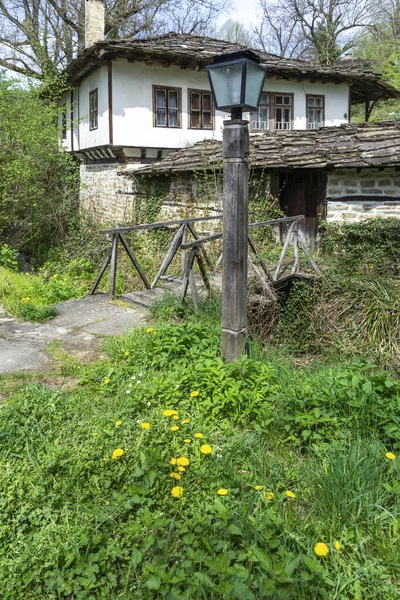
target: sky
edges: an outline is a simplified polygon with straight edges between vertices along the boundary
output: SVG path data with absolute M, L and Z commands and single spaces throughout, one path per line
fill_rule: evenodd
M 229 18 L 241 22 L 247 29 L 251 24 L 256 22 L 256 16 L 257 0 L 233 0 L 236 10 L 229 15 L 225 14 L 220 18 L 218 24 L 221 25 Z

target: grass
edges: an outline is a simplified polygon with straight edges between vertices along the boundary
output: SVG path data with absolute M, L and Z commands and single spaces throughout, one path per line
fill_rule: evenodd
M 399 598 L 400 572 L 398 557 L 400 506 L 399 459 L 386 459 L 386 452 L 400 453 L 400 386 L 397 380 L 369 365 L 314 365 L 300 369 L 281 356 L 264 354 L 252 347 L 253 358 L 246 358 L 235 365 L 224 365 L 219 358 L 219 337 L 214 304 L 200 318 L 189 311 L 184 322 L 154 321 L 151 326 L 108 341 L 108 359 L 94 364 L 69 364 L 69 375 L 76 381 L 72 390 L 19 380 L 19 387 L 2 385 L 12 396 L 0 407 L 0 572 L 4 596 L 12 600 L 26 598 L 188 598 L 256 598 L 296 600 L 370 600 Z M 183 472 L 170 459 L 184 456 L 190 461 Z M 325 558 L 314 553 L 316 543 L 325 543 L 329 551 Z M 178 412 L 178 419 L 162 414 L 167 408 Z M 118 459 L 111 458 L 118 447 L 124 451 Z M 211 446 L 211 454 L 200 452 L 203 445 Z M 51 353 L 57 358 L 61 349 L 54 346 Z

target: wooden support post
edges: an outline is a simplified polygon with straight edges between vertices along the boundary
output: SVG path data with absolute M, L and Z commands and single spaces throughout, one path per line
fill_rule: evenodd
M 127 254 L 142 280 L 146 288 L 146 289 L 150 289 L 150 284 L 147 279 L 147 278 L 141 268 L 130 248 L 127 241 L 123 235 L 124 234 L 119 234 L 120 238 L 120 240 Z
M 250 266 L 260 281 L 263 290 L 268 296 L 271 301 L 275 302 L 277 299 L 277 297 L 273 288 L 268 282 L 264 280 L 256 266 L 249 255 L 248 257 L 248 261 Z
M 165 273 L 173 259 L 181 243 L 182 238 L 185 225 L 182 224 L 176 233 L 156 276 L 155 277 L 151 285 L 152 290 L 156 285 L 161 276 Z
M 294 263 L 292 269 L 291 274 L 295 274 L 297 271 L 299 267 L 299 259 L 298 238 L 298 220 L 297 222 L 296 220 L 295 225 L 293 232 L 293 236 L 294 258 Z
M 209 295 L 211 295 L 212 290 L 205 264 L 201 255 L 199 251 L 197 251 L 196 256 L 196 260 L 199 267 L 200 272 L 205 286 L 208 291 Z
M 303 250 L 312 266 L 317 274 L 321 276 L 322 274 L 320 270 L 311 255 L 308 249 L 304 243 L 299 239 L 298 243 Z
M 249 234 L 248 239 L 249 245 L 254 254 L 258 260 L 262 269 L 264 272 L 268 280 L 272 282 L 273 280 L 271 275 L 268 269 L 260 255 L 254 242 L 250 236 Z
M 201 246 L 201 251 L 203 254 L 205 260 L 210 270 L 211 272 L 213 268 L 211 260 L 209 258 L 204 246 Z M 192 226 L 189 222 L 187 226 L 190 231 L 194 239 L 198 241 L 199 237 L 193 226 Z
M 247 328 L 247 279 L 248 235 L 248 161 L 249 145 L 248 122 L 241 119 L 233 119 L 224 122 L 223 143 L 224 166 L 223 175 L 223 260 L 222 287 L 222 324 L 221 347 L 223 357 L 229 363 L 241 357 L 244 347 Z
M 102 278 L 109 263 L 111 259 L 112 253 L 112 252 L 111 248 L 103 264 L 95 281 L 89 293 L 90 295 L 94 294 Z
M 116 285 L 117 263 L 118 250 L 119 234 L 115 233 L 113 236 L 112 248 L 111 253 L 111 258 L 110 281 L 110 292 L 111 298 L 115 296 Z
M 274 281 L 277 281 L 283 261 L 287 251 L 292 235 L 294 227 L 296 221 L 293 221 L 290 226 L 288 231 L 282 252 L 280 257 L 278 263 L 275 273 L 273 277 Z
M 188 258 L 185 268 L 184 276 L 183 277 L 181 294 L 182 300 L 186 297 L 190 274 L 192 269 L 195 257 L 196 252 L 196 248 L 193 248 L 190 252 Z
M 181 249 L 181 265 L 182 281 L 182 285 L 183 285 L 186 263 L 186 257 L 187 253 L 185 249 Z M 185 225 L 183 230 L 181 244 L 183 247 L 186 243 L 187 239 L 187 229 L 186 225 Z

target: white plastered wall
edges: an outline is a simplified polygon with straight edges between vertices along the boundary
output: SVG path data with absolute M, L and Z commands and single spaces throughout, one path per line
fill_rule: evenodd
M 196 130 L 188 128 L 188 89 L 210 90 L 207 73 L 180 69 L 174 66 L 166 68 L 155 66 L 149 66 L 142 63 L 129 63 L 125 60 L 117 60 L 112 63 L 113 109 L 113 128 L 115 145 L 161 148 L 180 148 L 191 145 L 206 138 L 222 139 L 222 131 L 223 121 L 227 114 L 216 110 L 215 130 Z M 181 128 L 154 127 L 153 120 L 153 85 L 168 87 L 181 88 Z
M 338 126 L 344 123 L 348 122 L 349 102 L 349 86 L 344 84 L 340 84 L 300 82 L 271 79 L 267 77 L 263 89 L 264 92 L 282 93 L 294 93 L 293 120 L 293 125 L 295 130 L 303 130 L 307 129 L 306 105 L 306 95 L 321 95 L 325 96 L 325 126 Z
M 77 96 L 76 107 L 77 111 L 76 120 L 79 124 L 79 148 L 74 147 L 74 150 L 94 147 L 109 144 L 109 121 L 108 98 L 108 66 L 104 65 L 99 68 L 90 74 L 83 80 L 75 91 L 74 97 Z M 89 129 L 89 93 L 97 88 L 98 90 L 98 128 L 93 130 Z

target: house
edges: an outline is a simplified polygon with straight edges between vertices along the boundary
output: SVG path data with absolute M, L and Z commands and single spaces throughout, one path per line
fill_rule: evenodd
M 316 238 L 318 221 L 322 218 L 332 221 L 357 221 L 372 217 L 400 218 L 400 121 L 389 121 L 376 123 L 343 124 L 338 127 L 327 127 L 311 130 L 284 131 L 275 133 L 267 132 L 250 137 L 249 167 L 251 180 L 262 184 L 264 191 L 279 199 L 280 206 L 288 216 L 305 215 L 304 219 L 299 223 L 302 237 L 311 246 Z M 215 140 L 206 140 L 171 154 L 161 161 L 144 167 L 135 175 L 136 185 L 140 185 L 142 179 L 164 179 L 169 190 L 168 199 L 171 205 L 192 201 L 197 194 L 199 173 L 213 173 L 210 181 L 218 179 L 214 175 L 222 169 L 222 143 Z M 126 165 L 125 176 L 133 176 Z
M 134 186 L 132 178 L 117 175 L 128 166 L 132 171 L 166 158 L 170 153 L 204 140 L 221 140 L 223 123 L 228 115 L 214 108 L 205 66 L 213 61 L 214 56 L 235 51 L 239 48 L 231 43 L 193 35 L 175 34 L 129 41 L 104 39 L 104 0 L 86 0 L 86 49 L 68 68 L 67 75 L 72 89 L 64 94 L 61 103 L 60 127 L 65 147 L 81 160 L 81 206 L 101 221 L 130 221 Z M 349 122 L 352 104 L 365 103 L 367 113 L 372 103 L 381 98 L 398 97 L 398 92 L 358 61 L 345 61 L 334 67 L 315 65 L 303 61 L 284 59 L 270 54 L 258 53 L 267 73 L 258 111 L 248 115 L 250 131 L 256 135 L 296 130 L 313 131 L 323 127 L 336 127 Z

